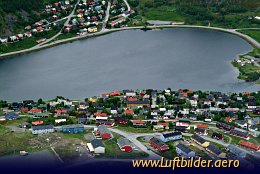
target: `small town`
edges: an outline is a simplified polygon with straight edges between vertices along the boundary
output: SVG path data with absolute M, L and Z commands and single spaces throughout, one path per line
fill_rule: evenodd
M 109 28 L 118 28 L 126 26 L 127 22 L 129 22 L 129 18 L 133 18 L 135 15 L 135 10 L 131 9 L 127 2 L 123 0 L 110 1 L 88 0 L 62 0 L 52 3 L 47 3 L 44 8 L 42 12 L 46 18 L 25 27 L 23 32 L 12 35 L 5 38 L 0 38 L 0 44 L 10 44 L 23 41 L 29 38 L 33 37 L 37 39 L 35 43 L 31 43 L 34 45 L 46 43 L 52 41 L 56 39 L 63 39 L 75 36 L 81 36 L 85 35 L 89 33 L 94 33 L 99 32 L 105 29 L 107 22 Z
M 253 92 L 231 93 L 194 91 L 186 89 L 174 91 L 169 88 L 164 90 L 149 89 L 145 90 L 131 90 L 115 91 L 82 100 L 70 100 L 60 96 L 48 101 L 41 99 L 37 101 L 29 100 L 9 103 L 5 101 L 0 101 L 0 133 L 1 137 L 0 154 L 3 157 L 7 155 L 32 156 L 40 151 L 53 154 L 61 163 L 72 163 L 80 161 L 88 161 L 105 158 L 111 159 L 156 159 L 162 157 L 172 159 L 176 156 L 187 158 L 191 157 L 215 160 L 222 159 L 239 159 L 245 167 L 252 168 L 259 165 L 260 151 L 260 92 Z

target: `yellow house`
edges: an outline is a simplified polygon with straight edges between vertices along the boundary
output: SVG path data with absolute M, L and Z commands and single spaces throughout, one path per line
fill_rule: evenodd
M 208 145 L 206 148 L 207 151 L 220 158 L 226 158 L 226 153 L 222 152 L 219 148 L 213 145 Z
M 210 145 L 210 142 L 207 141 L 201 137 L 195 134 L 191 136 L 191 139 L 195 142 L 203 147 L 206 147 Z
M 89 27 L 88 30 L 89 33 L 92 33 L 97 32 L 97 27 Z
M 89 98 L 88 101 L 93 102 L 91 103 L 97 102 L 97 98 Z

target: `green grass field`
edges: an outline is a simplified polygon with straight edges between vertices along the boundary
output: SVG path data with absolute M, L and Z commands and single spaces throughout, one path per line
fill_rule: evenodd
M 139 133 L 151 133 L 154 131 L 148 127 L 149 128 L 136 128 L 128 126 L 118 126 L 115 128 L 122 130 L 126 132 Z
M 240 30 L 238 31 L 249 36 L 253 38 L 260 43 L 260 30 Z

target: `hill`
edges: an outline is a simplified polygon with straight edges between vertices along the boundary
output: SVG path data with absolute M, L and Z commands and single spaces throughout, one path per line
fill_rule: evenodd
M 12 34 L 13 33 L 17 33 L 27 25 L 32 23 L 40 19 L 44 16 L 43 9 L 44 9 L 44 5 L 49 2 L 55 2 L 52 0 L 0 0 L 0 37 L 3 36 L 8 36 Z
M 260 16 L 260 0 L 159 0 L 129 0 L 131 5 L 135 8 L 139 10 L 139 14 L 147 19 L 154 20 L 182 21 L 183 21 L 187 24 L 206 25 L 216 26 L 223 27 L 232 28 L 255 27 L 260 27 L 260 20 L 253 19 L 256 16 Z

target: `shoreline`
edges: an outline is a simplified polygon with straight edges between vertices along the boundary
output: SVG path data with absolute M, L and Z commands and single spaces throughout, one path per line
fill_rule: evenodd
M 100 36 L 108 34 L 119 31 L 130 30 L 136 30 L 136 29 L 140 30 L 149 29 L 147 30 L 170 28 L 195 28 L 208 30 L 212 30 L 216 31 L 223 32 L 235 35 L 243 39 L 247 42 L 254 48 L 260 48 L 260 44 L 256 40 L 249 36 L 239 32 L 236 30 L 244 30 L 242 29 L 229 29 L 214 27 L 201 26 L 191 25 L 156 25 L 152 26 L 147 26 L 127 27 L 123 28 L 107 29 L 99 32 L 86 35 L 82 36 L 77 36 L 65 39 L 59 40 L 44 44 L 40 47 L 36 47 L 37 45 L 33 47 L 27 49 L 6 53 L 0 54 L 0 60 L 29 53 L 49 48 L 66 43 L 89 38 L 97 36 Z M 260 31 L 260 28 L 256 28 L 254 29 L 259 29 Z

